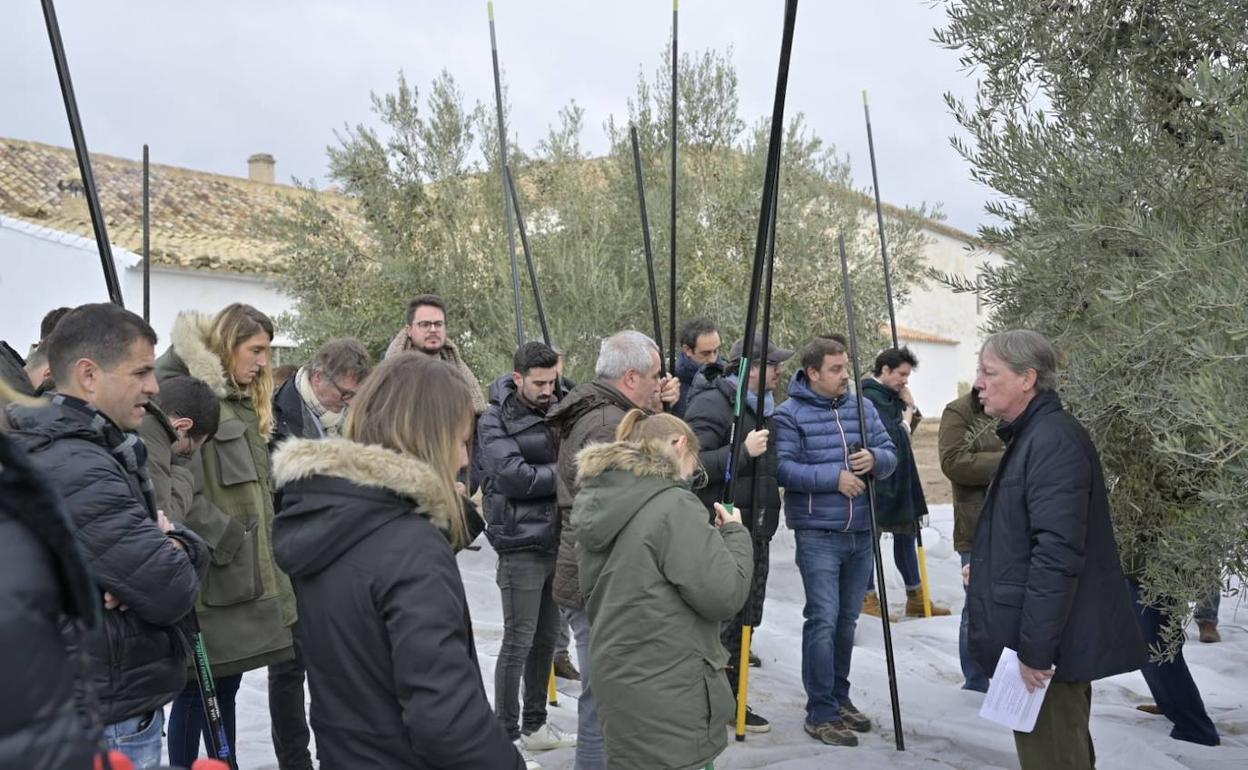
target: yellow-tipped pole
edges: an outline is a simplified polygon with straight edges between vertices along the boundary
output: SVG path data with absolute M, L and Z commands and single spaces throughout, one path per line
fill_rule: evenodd
M 917 550 L 921 581 L 921 592 L 924 608 L 924 615 L 926 619 L 932 617 L 932 606 L 925 550 L 924 546 L 918 545 Z
M 749 659 L 752 631 L 752 626 L 746 625 L 742 628 L 741 651 L 739 663 L 739 676 L 736 718 L 736 740 L 741 742 L 745 741 L 745 722 L 747 707 L 747 698 L 749 679 Z
M 489 2 L 487 2 L 487 6 L 488 18 L 492 23 L 495 19 L 494 12 L 494 6 L 492 0 Z
M 557 706 L 558 704 L 558 693 L 556 683 L 556 677 L 554 667 L 552 663 L 548 684 L 548 701 L 550 705 Z

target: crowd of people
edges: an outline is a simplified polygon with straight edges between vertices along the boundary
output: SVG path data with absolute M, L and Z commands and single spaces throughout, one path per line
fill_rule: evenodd
M 0 768 L 87 768 L 102 746 L 122 752 L 139 768 L 186 767 L 219 740 L 192 659 L 200 638 L 215 682 L 221 733 L 235 745 L 237 695 L 244 672 L 266 668 L 273 747 L 281 770 L 310 770 L 312 735 L 322 768 L 538 768 L 540 752 L 575 745 L 575 768 L 706 768 L 725 749 L 736 715 L 741 664 L 762 665 L 743 650 L 743 628 L 762 624 L 771 543 L 782 518 L 793 532 L 805 603 L 800 655 L 807 735 L 825 745 L 852 748 L 875 724 L 851 699 L 851 664 L 858 617 L 892 612 L 875 593 L 875 530 L 889 531 L 910 617 L 950 614 L 925 598 L 915 549 L 927 509 L 911 437 L 921 418 L 908 386 L 919 360 L 905 347 L 879 352 L 869 377 L 855 384 L 845 338 L 830 333 L 791 350 L 754 338 L 752 360 L 743 368 L 745 340 L 734 340 L 726 357 L 716 323 L 695 318 L 682 329 L 679 364 L 665 376 L 655 341 L 629 329 L 602 339 L 593 379 L 577 385 L 564 377 L 562 353 L 538 341 L 519 346 L 512 367 L 484 389 L 451 340 L 445 301 L 417 295 L 379 365 L 355 339 L 334 339 L 277 380 L 271 319 L 248 305 L 180 315 L 159 358 L 157 333 L 137 315 L 107 303 L 50 312 L 28 357 L 0 349 L 0 558 L 3 673 L 13 698 L 0 705 Z M 1141 667 L 1177 739 L 1219 742 L 1183 659 L 1151 663 L 1146 651 L 1165 619 L 1139 602 L 1137 580 L 1118 561 L 1101 463 L 1090 437 L 1057 397 L 1057 355 L 1035 331 L 993 334 L 983 345 L 974 389 L 947 405 L 940 423 L 940 462 L 955 494 L 955 539 L 967 592 L 958 644 L 966 689 L 985 691 L 1003 649 L 1015 649 L 1027 688 L 1049 689 L 1035 730 L 1014 735 L 1023 768 L 1091 768 L 1095 761 L 1089 726 L 1092 681 Z M 495 553 L 504 629 L 490 699 L 481 675 L 468 602 L 455 557 L 484 533 Z M 580 679 L 577 732 L 566 733 L 547 720 L 547 685 L 554 675 Z M 769 731 L 768 719 L 743 704 L 746 731 Z M 787 361 L 797 363 L 777 404 Z M 745 432 L 733 454 L 738 409 Z

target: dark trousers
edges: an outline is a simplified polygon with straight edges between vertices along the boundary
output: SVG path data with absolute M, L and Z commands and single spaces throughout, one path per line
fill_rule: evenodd
M 292 660 L 269 666 L 268 671 L 268 687 L 272 742 L 280 770 L 312 770 L 313 766 L 309 747 L 311 735 L 306 716 L 304 687 L 306 671 L 297 624 L 292 629 L 294 656 Z
M 740 661 L 743 626 L 747 624 L 756 628 L 761 625 L 769 567 L 770 538 L 755 537 L 753 541 L 754 565 L 750 592 L 746 602 L 739 613 L 732 619 L 724 623 L 721 628 L 721 641 L 729 654 L 727 673 L 734 694 L 738 687 L 737 671 Z
M 1047 692 L 1034 729 L 1031 733 L 1014 732 L 1015 743 L 1022 770 L 1092 770 L 1095 766 L 1095 753 L 1089 729 L 1091 694 L 1091 682 L 1068 683 L 1051 681 L 1047 682 Z
M 501 594 L 504 622 L 504 634 L 495 671 L 495 707 L 499 721 L 513 740 L 542 726 L 546 721 L 547 689 L 561 617 L 552 593 L 556 555 L 536 552 L 517 552 L 498 555 L 497 581 Z M 520 702 L 520 686 L 523 678 L 523 713 Z
M 1169 737 L 1204 745 L 1215 746 L 1220 744 L 1220 738 L 1216 728 L 1208 716 L 1199 691 L 1186 664 L 1181 645 L 1173 661 L 1161 663 L 1149 662 L 1142 667 L 1141 671 L 1160 710 L 1174 725 Z M 1137 619 L 1145 642 L 1149 647 L 1158 642 L 1166 617 L 1156 608 L 1145 606 L 1139 602 L 1140 588 L 1138 582 L 1128 579 L 1128 587 L 1137 612 Z
M 173 703 L 168 724 L 168 749 L 170 764 L 188 768 L 199 755 L 200 739 L 203 734 L 207 746 L 208 725 L 197 680 L 192 676 L 190 681 Z M 241 683 L 242 674 L 215 678 L 216 693 L 227 738 L 234 756 L 236 757 L 235 706 L 236 695 Z

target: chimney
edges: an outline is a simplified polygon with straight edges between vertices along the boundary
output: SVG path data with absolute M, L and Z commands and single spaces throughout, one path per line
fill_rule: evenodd
M 271 184 L 275 183 L 275 160 L 273 156 L 267 153 L 257 153 L 248 158 L 249 179 L 253 181 Z

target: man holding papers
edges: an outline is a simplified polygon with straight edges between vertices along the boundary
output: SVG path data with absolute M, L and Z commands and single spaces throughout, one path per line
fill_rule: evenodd
M 968 601 L 971 606 L 970 649 L 983 671 L 995 671 L 1004 649 L 1017 651 L 1018 671 L 1027 689 L 1048 688 L 1032 732 L 1014 732 L 1022 769 L 1093 768 L 1095 758 L 1089 728 L 1091 681 L 1140 668 L 1147 656 L 1133 613 L 1115 543 L 1101 463 L 1087 431 L 1063 407 L 1056 391 L 1056 354 L 1051 344 L 1035 331 L 1017 330 L 992 335 L 982 347 L 976 385 L 986 412 L 1002 421 L 998 432 L 1007 447 L 986 498 L 973 542 Z

